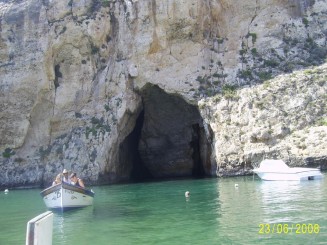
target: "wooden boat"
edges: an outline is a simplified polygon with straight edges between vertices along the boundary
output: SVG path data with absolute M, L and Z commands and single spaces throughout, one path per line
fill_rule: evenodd
M 312 180 L 324 178 L 320 170 L 316 168 L 301 168 L 297 167 L 291 168 L 285 164 L 285 162 L 281 160 L 276 160 L 266 159 L 261 162 L 259 168 L 253 169 L 253 172 L 257 174 L 261 179 L 266 180 L 274 181 L 281 180 L 293 180 L 297 181 L 304 180 Z
M 40 193 L 46 205 L 50 209 L 66 209 L 83 207 L 93 205 L 93 198 L 95 193 L 91 190 L 89 190 L 69 184 L 63 182 L 63 183 L 52 186 L 44 190 Z

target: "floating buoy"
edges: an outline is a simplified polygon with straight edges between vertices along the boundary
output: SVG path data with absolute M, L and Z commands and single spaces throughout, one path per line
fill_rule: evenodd
M 236 187 L 234 188 L 238 188 L 240 186 L 236 183 L 234 186 Z
M 6 194 L 8 194 L 9 190 L 7 189 L 5 189 L 4 192 Z
M 188 191 L 185 192 L 185 197 L 190 197 L 190 192 Z

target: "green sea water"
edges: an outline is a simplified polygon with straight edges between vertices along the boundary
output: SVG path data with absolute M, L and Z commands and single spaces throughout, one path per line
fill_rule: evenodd
M 322 180 L 298 182 L 276 182 L 262 181 L 256 177 L 249 176 L 245 177 L 200 179 L 192 180 L 178 180 L 159 182 L 92 187 L 95 193 L 94 205 L 91 207 L 54 214 L 53 245 L 76 245 L 100 245 L 105 244 L 130 245 L 159 244 L 157 245 L 193 244 L 327 244 L 327 174 Z M 0 244 L 11 245 L 25 244 L 27 221 L 47 210 L 39 194 L 40 188 L 30 190 L 10 190 L 8 194 L 0 193 Z M 190 198 L 185 198 L 184 193 L 188 190 L 191 194 Z

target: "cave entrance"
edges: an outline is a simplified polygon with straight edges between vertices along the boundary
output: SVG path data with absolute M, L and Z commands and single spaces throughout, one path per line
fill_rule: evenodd
M 120 164 L 125 164 L 130 165 L 130 181 L 142 181 L 163 178 L 188 177 L 198 177 L 211 176 L 211 163 L 210 159 L 211 153 L 211 131 L 203 125 L 203 121 L 197 107 L 187 103 L 181 96 L 168 94 L 157 86 L 147 86 L 141 93 L 143 104 L 143 109 L 136 121 L 134 129 L 123 142 L 121 146 L 120 156 L 124 155 L 123 152 L 129 154 L 127 159 L 125 155 L 120 161 Z

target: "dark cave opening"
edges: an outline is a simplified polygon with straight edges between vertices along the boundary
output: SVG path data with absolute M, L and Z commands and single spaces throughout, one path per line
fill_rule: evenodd
M 165 92 L 157 86 L 147 86 L 141 93 L 143 104 L 143 109 L 136 120 L 133 131 L 127 136 L 120 146 L 119 161 L 129 173 L 129 177 L 125 175 L 130 181 L 137 182 L 151 180 L 184 177 L 199 178 L 212 175 L 210 158 L 211 154 L 211 141 L 204 128 L 203 120 L 198 110 L 197 106 L 189 104 L 181 96 L 169 94 Z
M 132 139 L 133 148 L 132 146 L 131 148 L 133 152 L 133 160 L 132 169 L 130 177 L 132 181 L 142 181 L 152 179 L 153 177 L 142 161 L 141 157 L 139 153 L 138 148 L 141 132 L 144 120 L 144 111 L 142 111 L 138 117 L 136 121 L 135 126 L 131 134 L 130 135 Z
M 120 146 L 119 151 L 119 161 L 121 165 L 126 166 L 127 171 L 131 171 L 128 177 L 127 177 L 129 181 L 136 182 L 150 180 L 153 178 L 151 174 L 148 170 L 144 165 L 141 158 L 138 150 L 138 146 L 140 138 L 142 128 L 144 120 L 144 111 L 141 111 L 135 122 L 135 126 L 132 132 L 128 135 Z
M 199 124 L 194 124 L 193 126 L 192 124 L 193 132 L 192 136 L 192 140 L 190 143 L 191 148 L 192 146 L 193 152 L 192 157 L 194 162 L 192 172 L 192 176 L 195 177 L 201 177 L 205 176 L 203 164 L 201 160 L 201 156 L 200 139 L 200 128 Z

